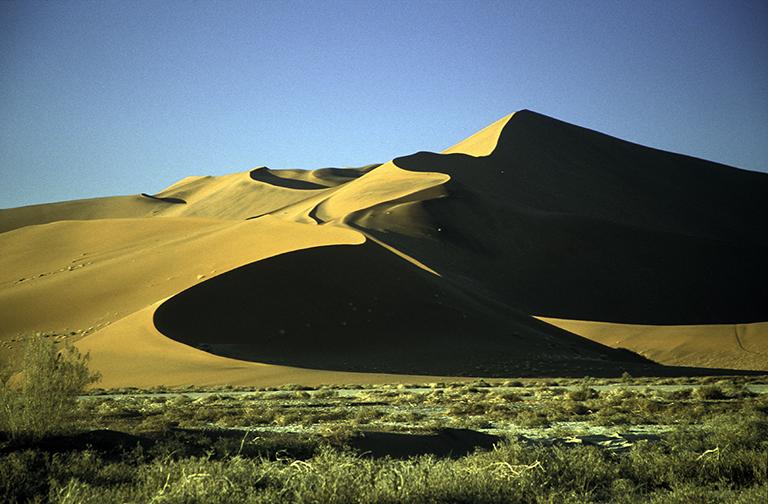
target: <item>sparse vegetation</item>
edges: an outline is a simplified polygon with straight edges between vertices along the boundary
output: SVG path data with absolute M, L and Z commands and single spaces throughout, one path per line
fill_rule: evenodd
M 768 497 L 768 394 L 751 392 L 742 378 L 694 381 L 679 379 L 671 390 L 654 388 L 651 379 L 616 380 L 608 390 L 608 380 L 554 380 L 526 382 L 381 386 L 257 389 L 220 388 L 203 393 L 191 386 L 179 391 L 170 389 L 97 391 L 76 401 L 69 432 L 45 439 L 0 442 L 0 502 L 331 502 L 470 502 L 620 502 L 764 502 Z M 430 434 L 466 428 L 499 436 L 495 448 L 471 450 L 441 458 L 436 451 L 398 458 L 374 456 L 360 444 L 370 433 L 387 431 L 426 443 Z M 601 444 L 571 441 L 598 433 L 609 439 L 638 428 L 654 433 L 616 450 Z
M 5 363 L 0 374 L 0 430 L 12 439 L 24 438 L 39 439 L 52 435 L 68 431 L 72 424 L 73 414 L 76 410 L 76 398 L 89 385 L 99 380 L 99 374 L 90 372 L 87 365 L 90 358 L 88 354 L 82 355 L 73 345 L 66 343 L 60 352 L 54 343 L 43 335 L 38 335 L 27 338 L 22 366 L 21 387 L 14 387 L 12 371 L 15 366 L 11 363 Z

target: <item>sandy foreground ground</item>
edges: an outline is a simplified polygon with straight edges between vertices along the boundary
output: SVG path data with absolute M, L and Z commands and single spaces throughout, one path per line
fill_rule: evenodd
M 687 372 L 650 363 L 694 368 L 768 371 L 768 210 L 764 205 L 768 176 L 642 147 L 523 110 L 505 118 L 441 153 L 421 153 L 361 168 L 275 171 L 265 167 L 221 177 L 189 177 L 154 195 L 119 196 L 0 210 L 0 357 L 18 356 L 24 334 L 43 333 L 58 341 L 69 340 L 92 355 L 91 367 L 103 373 L 101 386 L 252 385 L 411 382 L 435 381 L 442 377 L 595 376 L 628 373 L 658 375 Z

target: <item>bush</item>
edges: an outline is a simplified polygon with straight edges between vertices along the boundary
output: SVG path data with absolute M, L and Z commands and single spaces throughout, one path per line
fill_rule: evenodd
M 20 438 L 39 439 L 68 430 L 76 409 L 76 397 L 83 392 L 86 386 L 100 380 L 100 374 L 90 372 L 87 365 L 90 358 L 89 354 L 82 355 L 73 345 L 67 343 L 59 353 L 53 341 L 38 335 L 28 339 L 22 363 L 22 374 L 21 387 L 14 387 L 11 370 L 12 366 L 6 365 L 0 375 L 0 430 L 13 439 Z
M 568 394 L 568 399 L 575 401 L 584 401 L 590 399 L 594 399 L 599 397 L 599 392 L 594 389 L 589 387 L 586 384 L 579 387 L 578 389 L 570 391 Z

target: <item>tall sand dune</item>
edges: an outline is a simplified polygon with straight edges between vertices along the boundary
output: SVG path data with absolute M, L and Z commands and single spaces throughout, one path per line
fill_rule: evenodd
M 59 340 L 68 338 L 92 354 L 92 365 L 104 375 L 103 385 L 255 384 L 396 381 L 407 377 L 466 376 L 471 377 L 655 375 L 721 373 L 731 370 L 768 371 L 768 175 L 640 146 L 527 111 L 511 114 L 440 154 L 423 152 L 364 167 L 274 171 L 264 167 L 220 177 L 189 177 L 158 193 L 74 201 L 0 210 L 0 356 L 18 354 L 23 333 L 41 332 Z

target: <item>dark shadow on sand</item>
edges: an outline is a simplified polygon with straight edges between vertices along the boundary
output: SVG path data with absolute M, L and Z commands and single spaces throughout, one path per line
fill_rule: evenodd
M 595 377 L 618 377 L 627 371 L 633 376 L 667 376 L 742 373 L 723 370 L 663 367 L 629 351 L 612 349 L 550 325 L 423 270 L 370 241 L 358 246 L 329 246 L 297 251 L 260 261 L 207 280 L 167 300 L 156 310 L 154 320 L 157 329 L 172 339 L 223 356 L 243 360 L 324 370 L 451 376 L 519 377 L 528 376 Z
M 179 198 L 165 197 L 159 197 L 150 195 L 145 193 L 141 193 L 141 196 L 155 200 L 173 204 L 186 204 L 185 200 Z

